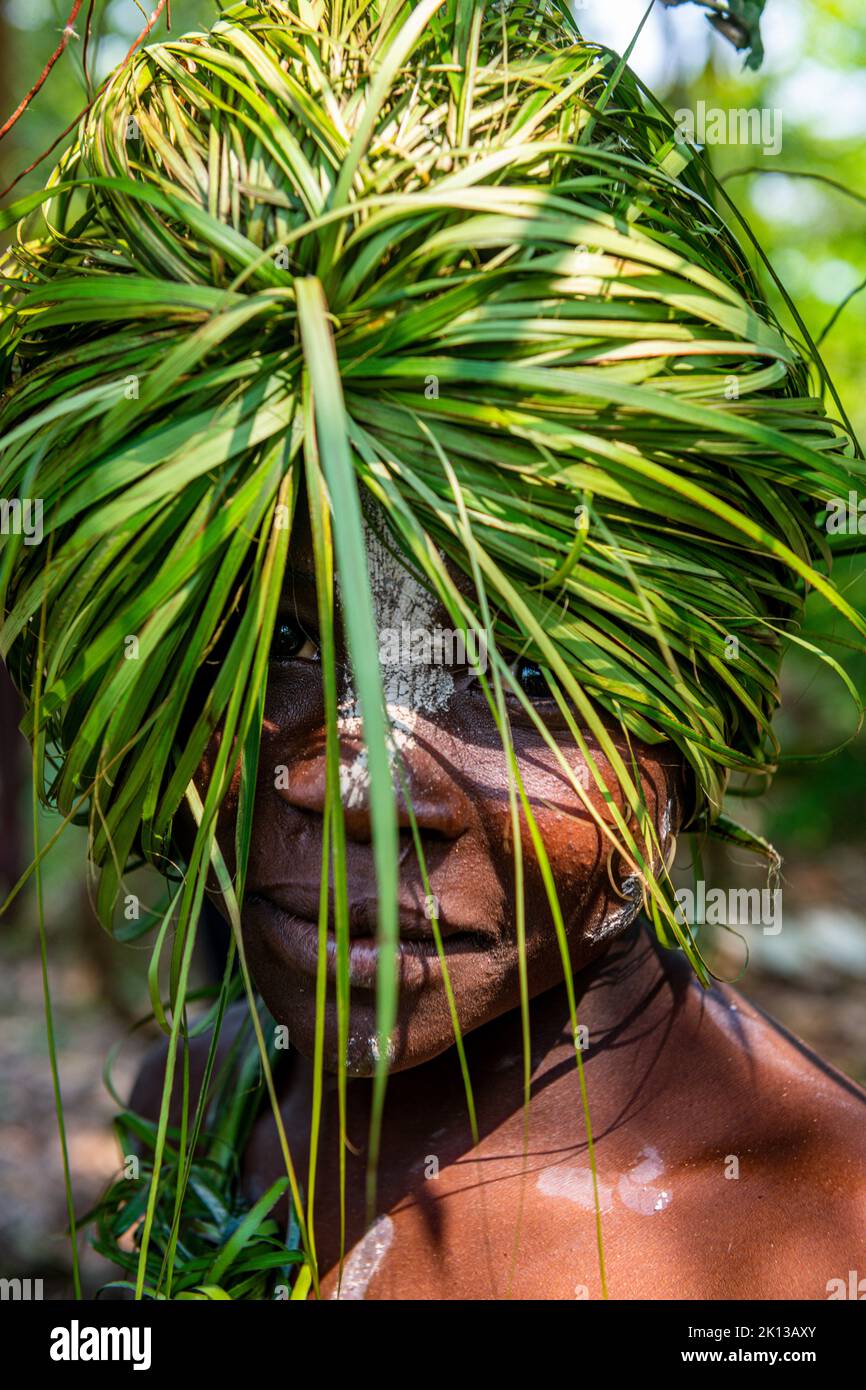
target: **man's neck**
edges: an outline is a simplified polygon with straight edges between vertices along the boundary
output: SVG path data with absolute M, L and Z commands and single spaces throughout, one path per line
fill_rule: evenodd
M 633 1098 L 637 1083 L 655 1090 L 668 1071 L 663 1064 L 672 1036 L 693 994 L 694 979 L 689 965 L 675 953 L 659 951 L 645 926 L 638 925 L 574 978 L 578 1037 L 592 1105 L 600 1099 L 605 1117 L 623 1113 Z M 397 1169 L 415 1152 L 420 1132 L 448 1131 L 454 1144 L 467 1152 L 473 1144 L 466 1093 L 456 1048 L 452 1047 L 431 1061 L 389 1077 L 382 1147 L 383 1161 Z M 513 1119 L 522 1120 L 526 1081 L 521 1010 L 515 1009 L 466 1036 L 465 1051 L 480 1135 L 499 1130 Z M 571 1092 L 577 1083 L 574 1039 L 566 989 L 562 985 L 535 997 L 529 1005 L 530 1054 L 528 1068 L 533 1130 L 540 1134 L 548 1123 L 556 1125 L 565 1090 L 572 1106 Z M 369 1079 L 350 1079 L 347 1098 L 347 1132 L 351 1143 L 361 1150 L 366 1144 L 373 1088 Z M 313 1091 L 312 1062 L 295 1054 L 288 1103 L 294 1127 L 306 1128 Z M 324 1085 L 322 1135 L 339 1130 L 336 1077 L 328 1076 Z

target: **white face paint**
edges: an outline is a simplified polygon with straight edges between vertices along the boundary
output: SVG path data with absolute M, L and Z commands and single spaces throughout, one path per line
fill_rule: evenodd
M 389 753 L 393 768 L 399 754 L 414 746 L 414 732 L 420 714 L 433 714 L 447 707 L 454 689 L 453 676 L 447 665 L 421 661 L 403 660 L 399 662 L 383 662 L 381 640 L 383 633 L 434 632 L 437 598 L 420 583 L 388 546 L 365 515 L 363 520 L 375 622 L 380 641 L 380 662 L 389 728 Z M 349 767 L 341 767 L 340 780 L 344 805 L 349 808 L 361 805 L 370 785 L 366 750 L 362 749 Z M 341 738 L 359 738 L 364 730 L 360 707 L 350 676 L 348 676 L 338 711 L 338 727 Z M 341 601 L 346 604 L 346 597 L 341 588 Z
M 331 1293 L 331 1300 L 364 1300 L 370 1283 L 381 1265 L 393 1241 L 394 1227 L 392 1220 L 387 1216 L 381 1216 L 371 1226 L 367 1233 L 349 1254 L 344 1264 L 341 1285 Z
M 418 718 L 447 708 L 454 690 L 453 674 L 446 664 L 408 660 L 398 663 L 382 660 L 382 635 L 388 631 L 398 634 L 434 631 L 438 599 L 418 581 L 381 537 L 367 515 L 362 516 L 375 621 L 379 642 L 380 665 L 388 722 L 388 753 L 396 784 L 400 757 L 413 747 Z M 344 806 L 349 809 L 362 805 L 369 789 L 367 750 L 362 747 L 349 766 L 340 765 L 340 786 Z M 358 740 L 363 736 L 363 719 L 351 675 L 348 671 L 338 710 L 338 733 L 340 738 Z M 349 1039 L 347 1063 L 350 1074 L 365 1074 L 378 1062 L 380 1054 L 378 1035 L 354 1036 Z M 387 1040 L 388 1060 L 393 1061 L 397 1053 L 392 1037 Z M 340 585 L 341 604 L 346 605 L 346 594 Z M 397 648 L 403 655 L 404 643 L 400 641 Z M 382 520 L 378 528 L 386 534 Z M 412 640 L 407 643 L 411 654 Z

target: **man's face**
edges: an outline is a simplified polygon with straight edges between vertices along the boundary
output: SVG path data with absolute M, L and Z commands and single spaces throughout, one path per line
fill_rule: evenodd
M 390 747 L 400 834 L 399 877 L 398 1017 L 388 1048 L 394 1070 L 434 1058 L 455 1041 L 443 969 L 435 945 L 432 912 L 436 912 L 460 1027 L 464 1033 L 519 1005 L 518 901 L 506 755 L 484 692 L 468 664 L 449 665 L 450 642 L 436 638 L 454 626 L 445 608 L 417 582 L 367 522 L 368 563 L 380 641 L 380 662 L 391 728 Z M 243 924 L 245 946 L 255 983 L 275 1019 L 288 1026 L 291 1042 L 306 1055 L 313 1054 L 323 818 L 326 795 L 326 732 L 312 548 L 304 522 L 296 526 L 272 650 Z M 559 763 L 514 695 L 506 695 L 515 754 L 555 881 L 573 969 L 580 970 L 634 919 L 640 891 Z M 345 648 L 339 643 L 341 786 L 345 816 L 350 945 L 349 1071 L 358 1076 L 372 1073 L 378 1055 L 375 1009 L 377 896 L 363 731 Z M 526 963 L 531 997 L 563 980 L 561 951 L 527 821 L 520 812 Z M 518 660 L 512 668 L 595 810 L 610 825 L 612 815 L 536 667 Z M 652 751 L 634 744 L 646 804 L 666 853 L 680 762 L 671 748 Z M 337 949 L 331 916 L 328 929 L 325 1062 L 337 1068 Z M 236 804 L 232 794 L 220 814 L 220 843 L 230 864 Z M 429 896 L 418 863 L 403 787 L 411 800 L 429 876 Z M 590 736 L 586 738 L 599 772 L 623 808 L 612 768 Z M 629 766 L 631 755 L 615 734 Z M 210 756 L 200 771 L 206 783 Z

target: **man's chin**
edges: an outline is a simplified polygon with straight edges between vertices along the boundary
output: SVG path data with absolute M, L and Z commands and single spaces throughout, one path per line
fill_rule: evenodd
M 428 1063 L 455 1046 L 454 1031 L 442 1029 L 429 1030 L 418 1026 L 417 1020 L 406 1025 L 399 1021 L 383 1047 L 377 1028 L 374 1008 L 350 1008 L 348 1033 L 345 1048 L 346 1072 L 351 1078 L 374 1078 L 383 1054 L 387 1060 L 389 1073 L 395 1074 Z M 315 1018 L 306 1014 L 302 1019 L 295 1015 L 286 1018 L 286 1027 L 291 1047 L 313 1065 L 316 1054 L 316 1033 Z M 339 1071 L 340 1050 L 335 1007 L 330 999 L 327 1006 L 322 1042 L 322 1065 L 325 1072 L 336 1077 Z

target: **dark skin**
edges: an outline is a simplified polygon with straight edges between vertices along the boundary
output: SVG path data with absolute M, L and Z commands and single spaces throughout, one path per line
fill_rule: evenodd
M 341 1294 L 353 1298 L 563 1299 L 601 1296 L 593 1187 L 561 956 L 533 844 L 522 819 L 531 1058 L 530 1108 L 526 1125 L 512 841 L 504 754 L 485 697 L 467 670 L 455 672 L 450 699 L 432 715 L 420 711 L 400 755 L 435 895 L 477 1109 L 480 1144 L 473 1144 L 451 1022 L 405 806 L 398 792 L 401 842 L 399 1004 L 378 1174 L 377 1223 L 367 1238 L 364 1183 L 375 1049 L 375 890 L 368 797 L 353 792 L 346 816 L 352 963 L 347 1134 L 347 1258 Z M 827 1282 L 863 1264 L 864 1095 L 725 985 L 704 991 L 680 954 L 659 949 L 636 918 L 628 871 L 515 699 L 508 704 L 520 767 L 554 875 L 566 929 L 580 1024 L 589 1032 L 584 1052 L 609 1293 L 616 1298 L 827 1298 Z M 325 787 L 325 727 L 308 534 L 294 538 L 270 677 L 243 930 L 252 976 L 276 1021 L 287 1025 L 293 1046 L 278 1074 L 283 1122 L 304 1189 L 312 1096 L 315 956 L 305 922 L 316 918 Z M 326 1080 L 316 1185 L 315 1234 L 323 1297 L 336 1293 L 340 1247 L 335 994 L 329 981 L 325 1036 Z M 684 775 L 675 750 L 634 745 L 643 793 L 665 857 L 684 814 Z M 597 812 L 611 818 L 568 731 L 532 670 L 515 669 Z M 244 1188 L 255 1198 L 284 1170 L 272 1117 L 263 1112 L 244 1155 Z M 139 1080 L 132 1104 L 151 1115 L 158 1107 L 162 1060 L 154 1055 Z M 229 857 L 236 807 L 227 799 L 219 839 Z M 362 745 L 359 732 L 348 726 L 341 753 L 349 769 Z M 204 1064 L 203 1038 L 190 1055 L 194 1086 Z M 607 759 L 590 743 L 604 780 L 616 787 Z M 238 1020 L 228 1018 L 221 1046 L 227 1048 Z M 288 769 L 277 787 L 274 768 Z

